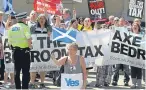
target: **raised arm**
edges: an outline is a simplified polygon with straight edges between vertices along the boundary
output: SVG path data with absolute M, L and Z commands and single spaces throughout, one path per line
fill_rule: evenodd
M 11 16 L 9 15 L 5 25 L 6 26 L 6 30 L 8 30 L 10 27 L 11 20 Z
M 58 60 L 57 61 L 54 54 L 51 54 L 51 58 L 54 62 L 56 65 L 60 66 L 64 65 L 67 58 L 67 56 L 65 56 L 61 58 Z

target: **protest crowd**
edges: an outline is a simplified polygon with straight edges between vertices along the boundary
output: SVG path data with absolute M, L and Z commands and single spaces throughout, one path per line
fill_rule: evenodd
M 46 87 L 44 83 L 46 77 L 52 78 L 53 85 L 63 88 L 69 88 L 82 89 L 86 89 L 89 85 L 87 79 L 89 70 L 96 68 L 96 80 L 95 87 L 101 88 L 102 87 L 107 87 L 110 85 L 117 86 L 121 69 L 124 73 L 124 86 L 128 86 L 132 89 L 142 89 L 142 81 L 146 82 L 145 81 L 145 62 L 144 67 L 140 66 L 134 66 L 134 64 L 130 65 L 118 62 L 114 64 L 97 65 L 99 59 L 95 59 L 99 55 L 104 56 L 102 52 L 97 52 L 98 55 L 95 54 L 94 58 L 95 60 L 92 65 L 88 65 L 85 59 L 89 56 L 93 54 L 92 49 L 87 48 L 86 42 L 80 42 L 80 44 L 74 40 L 74 36 L 77 39 L 85 38 L 86 37 L 77 38 L 78 34 L 82 33 L 87 35 L 93 32 L 95 34 L 96 31 L 102 32 L 114 33 L 114 35 L 112 43 L 114 48 L 119 49 L 117 43 L 113 41 L 117 39 L 123 43 L 120 43 L 121 49 L 124 49 L 119 52 L 128 56 L 122 56 L 124 57 L 129 57 L 137 54 L 136 60 L 145 60 L 145 46 L 141 49 L 140 44 L 134 43 L 141 37 L 145 39 L 145 30 L 141 24 L 141 20 L 138 18 L 133 19 L 133 21 L 128 21 L 123 17 L 119 17 L 111 15 L 105 18 L 102 18 L 102 14 L 98 14 L 93 17 L 77 17 L 76 8 L 72 11 L 68 8 L 60 8 L 60 13 L 48 13 L 46 6 L 41 13 L 36 10 L 33 10 L 29 13 L 25 12 L 4 14 L 6 13 L 4 11 L 0 11 L 0 34 L 1 38 L 0 43 L 0 57 L 1 61 L 0 74 L 0 80 L 4 81 L 4 83 L 0 83 L 4 88 L 10 89 L 12 85 L 17 89 L 45 89 Z M 45 65 L 49 65 L 56 68 L 51 70 L 45 69 L 33 69 L 43 63 Z M 85 48 L 88 49 L 85 56 L 83 54 Z M 107 47 L 112 46 L 108 40 Z M 133 54 L 133 50 L 142 50 L 140 51 L 136 51 L 136 54 Z M 5 16 L 7 16 L 7 20 L 5 22 L 3 18 Z M 22 72 L 22 81 L 21 83 L 20 76 Z M 80 80 L 71 81 L 71 80 L 75 78 Z M 132 85 L 129 84 L 130 78 L 132 81 Z M 39 82 L 38 79 L 40 80 L 40 84 L 38 85 L 35 83 Z M 81 46 L 85 46 L 86 47 L 81 50 Z M 62 53 L 57 55 L 56 52 L 61 52 Z M 132 37 L 135 36 L 142 36 L 135 38 Z M 130 38 L 134 38 L 132 43 Z M 100 49 L 100 47 L 95 47 L 95 49 Z M 120 34 L 126 31 L 126 34 Z M 100 37 L 99 33 L 99 39 L 105 37 Z M 129 48 L 129 52 L 125 50 Z M 80 54 L 78 54 L 78 50 L 80 50 Z M 67 85 L 62 84 L 68 82 Z M 68 36 L 68 39 L 63 38 Z M 124 36 L 126 39 L 122 40 Z M 39 43 L 40 44 L 38 48 L 38 41 Z M 112 49 L 114 53 L 115 49 Z M 66 49 L 66 52 L 62 51 Z M 132 45 L 136 46 L 130 47 Z M 8 56 L 11 54 L 11 57 Z M 65 79 L 63 82 L 63 78 Z M 69 79 L 71 82 L 70 84 Z

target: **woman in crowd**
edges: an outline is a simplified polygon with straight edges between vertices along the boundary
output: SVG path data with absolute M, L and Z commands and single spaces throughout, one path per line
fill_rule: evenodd
M 51 18 L 51 26 L 54 27 L 56 23 L 56 17 L 58 16 L 54 15 L 51 15 L 50 20 Z
M 72 19 L 70 23 L 69 29 L 67 30 L 73 30 L 78 32 L 78 21 L 76 19 Z
M 44 34 L 48 34 L 49 37 L 50 35 L 52 30 L 51 29 L 50 25 L 47 24 L 47 20 L 45 16 L 45 14 L 41 14 L 38 16 L 38 20 L 36 24 L 32 29 L 31 27 L 31 33 L 34 34 L 39 34 L 43 33 Z M 31 72 L 31 82 L 30 87 L 33 88 L 37 88 L 37 85 L 35 84 L 36 72 Z M 40 76 L 41 80 L 40 89 L 45 88 L 44 82 L 45 78 L 45 73 L 47 72 L 43 71 L 41 73 L 40 71 Z
M 12 73 L 11 71 L 10 76 L 10 81 L 11 83 L 9 87 L 8 79 L 9 71 L 8 73 L 5 69 L 4 78 L 4 87 L 9 88 L 10 88 L 11 85 L 14 85 L 14 72 Z M 7 21 L 5 25 L 6 25 L 6 30 L 8 30 L 9 30 L 14 23 L 12 20 L 12 18 L 9 14 Z M 8 67 L 6 63 L 5 62 L 5 67 Z M 5 36 L 7 33 L 5 30 Z M 7 61 L 6 60 L 6 62 L 7 62 Z
M 83 25 L 84 23 L 84 18 L 83 17 L 79 17 L 78 20 L 78 24 Z
M 83 73 L 83 85 L 82 89 L 85 89 L 86 87 L 86 81 L 87 77 L 86 72 L 86 66 L 84 58 L 81 56 L 75 54 L 77 54 L 78 46 L 76 43 L 70 43 L 72 44 L 68 44 L 67 47 L 68 52 L 68 56 L 65 56 L 58 60 L 57 61 L 53 53 L 51 56 L 52 60 L 57 64 L 55 65 L 60 65 L 58 66 L 64 65 L 64 73 L 70 74 L 74 74 Z
M 82 30 L 81 29 L 83 26 L 84 22 L 84 18 L 82 17 L 80 17 L 76 20 L 78 20 L 78 30 Z
M 84 24 L 82 26 L 79 30 L 80 31 L 91 31 L 92 29 L 91 23 L 92 23 L 90 18 L 85 18 L 84 20 Z
M 141 23 L 140 19 L 136 18 L 136 20 L 135 18 L 133 22 L 139 24 L 141 27 Z M 146 84 L 145 79 L 145 71 L 146 69 L 141 70 L 144 71 L 141 73 L 143 73 L 142 77 L 143 75 L 143 80 Z M 145 35 L 145 31 L 146 32 L 144 29 L 141 33 L 143 35 Z
M 85 18 L 84 21 L 84 23 L 82 27 L 79 31 L 91 31 L 92 29 L 91 23 L 92 23 L 90 18 Z M 87 72 L 87 77 L 88 75 L 88 73 L 90 69 L 93 69 L 93 67 L 88 67 L 86 68 Z M 90 85 L 87 80 L 87 84 L 86 82 L 87 86 L 91 86 Z
M 131 72 L 132 84 L 131 88 L 133 89 L 138 88 L 139 90 L 142 86 L 141 82 L 142 82 L 141 78 L 142 80 L 142 69 L 140 68 L 136 68 L 138 67 L 131 66 Z M 134 23 L 133 22 L 131 31 L 136 34 L 140 34 L 141 28 L 140 30 L 140 25 L 136 23 Z M 136 85 L 137 83 L 137 87 Z

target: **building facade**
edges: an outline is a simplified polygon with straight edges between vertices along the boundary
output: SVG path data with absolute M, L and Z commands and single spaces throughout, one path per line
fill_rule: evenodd
M 107 17 L 110 15 L 118 16 L 119 17 L 123 17 L 128 20 L 131 21 L 134 19 L 134 18 L 127 16 L 128 8 L 129 0 L 104 0 L 105 2 L 106 11 Z M 72 0 L 62 0 L 63 2 L 63 4 L 64 8 L 68 8 L 72 10 L 75 8 L 76 8 L 77 14 L 77 16 L 89 17 L 88 2 L 88 0 L 81 0 L 84 2 L 80 3 L 76 2 Z M 33 8 L 33 0 L 13 0 L 13 7 L 16 12 L 20 12 L 25 11 L 29 13 Z M 144 11 L 142 20 L 144 23 L 145 19 L 145 13 Z M 0 4 L 2 4 L 2 0 L 0 0 Z M 2 5 L 0 5 L 1 6 L 0 8 L 2 11 Z

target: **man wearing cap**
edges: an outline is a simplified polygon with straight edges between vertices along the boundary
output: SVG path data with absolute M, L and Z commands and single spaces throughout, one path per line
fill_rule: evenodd
M 15 83 L 16 89 L 28 89 L 29 79 L 30 81 L 30 75 L 29 71 L 30 67 L 30 55 L 29 51 L 31 47 L 32 49 L 31 42 L 31 36 L 29 28 L 26 24 L 25 25 L 26 21 L 27 13 L 25 12 L 21 13 L 20 13 L 16 15 L 15 16 L 18 22 L 14 25 L 12 26 L 10 30 L 8 30 L 8 41 L 9 45 L 11 45 L 13 53 L 14 64 L 15 72 Z M 22 86 L 21 88 L 20 73 L 21 69 L 22 71 L 23 76 L 22 79 Z

